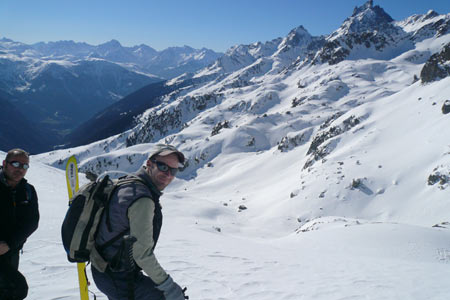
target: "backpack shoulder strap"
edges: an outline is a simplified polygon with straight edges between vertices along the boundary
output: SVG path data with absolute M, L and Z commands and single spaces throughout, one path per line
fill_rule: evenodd
M 129 175 L 129 176 L 113 180 L 113 185 L 112 183 L 111 187 L 107 193 L 107 199 L 108 199 L 106 207 L 106 226 L 111 233 L 112 229 L 109 211 L 109 203 L 115 191 L 119 186 L 131 183 L 135 183 L 137 182 L 145 186 L 147 186 L 146 185 L 145 181 L 141 178 L 137 176 L 133 175 Z M 115 240 L 123 236 L 126 232 L 127 231 L 124 231 L 115 238 Z
M 130 183 L 138 182 L 144 184 L 142 185 L 146 185 L 146 183 L 143 179 L 138 176 L 130 174 L 129 176 L 120 178 L 118 180 L 116 183 L 117 186 Z

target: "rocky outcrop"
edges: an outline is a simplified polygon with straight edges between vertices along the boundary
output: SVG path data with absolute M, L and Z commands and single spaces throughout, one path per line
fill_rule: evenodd
M 211 136 L 212 136 L 216 135 L 220 133 L 221 129 L 226 128 L 230 128 L 231 126 L 229 121 L 225 120 L 226 121 L 220 122 L 214 126 L 213 131 L 212 129 Z
M 435 186 L 441 190 L 444 190 L 449 187 L 450 183 L 450 166 L 445 164 L 441 164 L 433 169 L 433 172 L 428 176 L 427 180 L 427 184 L 430 186 Z M 450 152 L 446 154 L 450 154 Z
M 338 136 L 354 127 L 361 123 L 360 119 L 354 116 L 350 116 L 350 117 L 344 120 L 340 125 L 334 126 L 329 127 L 327 131 L 322 131 L 315 136 L 312 141 L 307 153 L 310 157 L 304 165 L 303 169 L 306 169 L 313 165 L 317 161 L 322 159 L 326 156 L 334 149 L 336 145 L 332 145 L 329 143 L 325 144 L 325 142 L 337 136 Z M 327 125 L 324 127 L 328 127 L 328 123 Z
M 286 136 L 283 137 L 280 142 L 277 143 L 278 145 L 277 149 L 281 152 L 286 152 L 306 143 L 309 139 L 312 133 L 312 129 L 308 129 L 297 134 L 290 134 Z
M 341 126 L 333 126 L 329 128 L 329 130 L 319 133 L 321 134 L 316 135 L 311 144 L 309 150 L 308 148 L 307 154 L 310 154 L 316 151 L 321 144 L 330 139 L 347 131 L 360 123 L 360 120 L 354 116 L 351 116 L 342 122 Z
M 444 174 L 441 174 L 438 172 L 435 173 L 430 175 L 429 176 L 427 181 L 428 185 L 437 185 L 438 188 L 442 190 L 446 189 L 448 187 L 450 180 L 450 173 L 448 176 Z
M 138 144 L 153 142 L 168 135 L 176 132 L 189 125 L 187 123 L 200 112 L 220 102 L 222 98 L 222 94 L 218 94 L 207 94 L 195 96 L 187 96 L 180 98 L 180 100 L 159 110 L 155 109 L 142 119 L 141 119 L 139 124 L 128 137 L 126 141 L 127 147 Z
M 444 78 L 450 75 L 450 43 L 447 43 L 442 50 L 438 53 L 432 55 L 425 64 L 421 72 L 420 76 L 422 83 L 427 83 Z
M 450 113 L 450 100 L 446 100 L 443 105 L 442 108 L 442 112 L 443 114 L 447 114 Z

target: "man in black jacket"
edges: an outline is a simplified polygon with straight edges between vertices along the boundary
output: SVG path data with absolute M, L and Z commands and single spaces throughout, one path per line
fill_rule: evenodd
M 22 274 L 18 271 L 19 261 L 19 252 L 22 248 L 27 238 L 37 229 L 39 220 L 38 201 L 37 195 L 33 186 L 26 181 L 24 177 L 29 167 L 29 154 L 25 151 L 21 149 L 12 149 L 7 154 L 0 171 L 0 299 L 24 299 L 28 292 L 28 287 L 25 279 Z

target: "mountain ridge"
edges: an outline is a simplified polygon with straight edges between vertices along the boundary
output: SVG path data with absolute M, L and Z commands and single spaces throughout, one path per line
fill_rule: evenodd
M 221 100 L 221 90 L 231 88 L 248 88 L 258 83 L 258 78 L 290 71 L 294 65 L 297 70 L 306 67 L 308 63 L 319 64 L 318 57 L 322 57 L 321 62 L 333 65 L 345 59 L 355 60 L 351 55 L 351 51 L 356 51 L 361 49 L 352 50 L 350 40 L 357 41 L 357 44 L 365 44 L 361 52 L 366 52 L 369 48 L 369 54 L 376 52 L 388 52 L 384 54 L 376 54 L 381 58 L 387 59 L 408 51 L 414 46 L 409 42 L 411 37 L 415 37 L 416 42 L 430 37 L 431 33 L 427 31 L 424 38 L 418 39 L 418 32 L 424 32 L 423 27 L 431 27 L 438 37 L 442 34 L 443 18 L 448 21 L 450 17 L 430 12 L 423 16 L 415 17 L 417 22 L 422 22 L 423 26 L 416 32 L 402 30 L 401 22 L 396 22 L 378 6 L 373 6 L 373 1 L 369 1 L 361 7 L 355 9 L 351 17 L 346 19 L 341 27 L 327 37 L 313 37 L 301 26 L 295 28 L 284 38 L 279 38 L 264 43 L 260 42 L 248 45 L 237 45 L 230 48 L 223 57 L 219 58 L 215 63 L 188 77 L 199 79 L 210 76 L 206 81 L 191 88 L 202 90 L 202 85 L 216 91 L 193 97 L 186 97 L 189 106 L 203 109 L 209 105 L 219 104 Z M 130 134 L 127 145 L 129 146 L 138 143 L 154 142 L 155 137 L 148 125 L 142 125 L 141 134 L 137 131 Z M 330 50 L 329 45 L 333 43 L 342 36 L 337 44 L 346 43 L 350 50 L 344 56 L 334 59 L 324 59 L 324 49 Z M 169 123 L 173 125 L 178 124 L 173 130 L 180 130 L 189 119 L 184 120 L 177 108 L 163 110 L 164 119 L 180 118 Z M 371 26 L 388 30 L 381 35 L 394 34 L 389 39 L 389 43 L 385 42 L 377 45 L 379 41 L 388 40 L 375 38 L 371 33 L 365 34 Z M 359 26 L 359 31 L 365 26 L 361 36 L 357 37 L 353 32 L 341 28 L 351 28 L 352 20 L 359 17 L 358 23 L 368 23 L 363 26 Z M 348 93 L 348 87 L 339 80 L 335 80 L 337 89 L 340 89 L 337 98 L 344 96 Z M 158 122 L 153 117 L 145 116 L 142 122 Z M 292 106 L 296 107 L 305 96 L 301 98 L 292 100 Z M 299 82 L 298 86 L 304 88 L 311 83 Z M 384 24 L 380 24 L 379 19 L 384 20 Z M 409 21 L 403 21 L 406 25 Z M 162 125 L 156 125 L 159 129 Z M 212 100 L 215 104 L 209 103 Z M 292 54 L 288 56 L 290 50 Z M 415 79 L 411 78 L 411 82 Z
M 196 49 L 188 46 L 178 47 L 171 47 L 158 51 L 147 45 L 143 44 L 130 47 L 122 46 L 120 42 L 114 39 L 98 45 L 91 45 L 84 42 L 75 42 L 72 40 L 44 42 L 40 42 L 29 45 L 6 38 L 0 39 L 0 49 L 9 53 L 24 57 L 28 57 L 44 59 L 63 59 L 71 61 L 93 58 L 104 59 L 116 63 L 122 64 L 126 68 L 144 73 L 151 76 L 164 77 L 164 72 L 171 70 L 172 74 L 180 75 L 183 73 L 174 69 L 191 62 L 195 61 L 200 65 L 205 66 L 222 55 L 222 54 L 206 48 Z M 165 56 L 174 59 L 173 61 L 168 61 Z

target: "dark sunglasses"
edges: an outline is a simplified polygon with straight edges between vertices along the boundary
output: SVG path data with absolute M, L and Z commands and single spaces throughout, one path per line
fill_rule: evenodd
M 14 167 L 15 168 L 24 168 L 22 169 L 27 170 L 29 168 L 29 164 L 27 163 L 23 163 L 16 161 L 7 161 L 7 163 L 8 163 Z
M 152 160 L 150 161 L 153 163 L 155 163 L 159 171 L 166 173 L 169 171 L 172 176 L 175 176 L 179 170 L 178 168 L 173 168 L 169 166 L 165 163 L 160 161 Z

